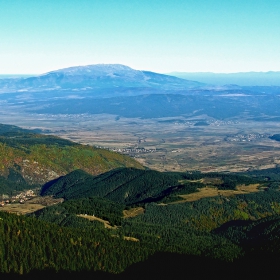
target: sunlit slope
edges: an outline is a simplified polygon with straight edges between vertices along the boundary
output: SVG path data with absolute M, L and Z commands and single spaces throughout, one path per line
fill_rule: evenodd
M 131 158 L 123 155 L 105 150 L 79 144 L 53 136 L 39 134 L 12 126 L 4 125 L 0 124 L 0 179 L 5 178 L 18 183 L 37 184 L 42 184 L 77 169 L 83 170 L 90 174 L 96 175 L 120 167 L 131 167 L 143 169 L 143 166 Z

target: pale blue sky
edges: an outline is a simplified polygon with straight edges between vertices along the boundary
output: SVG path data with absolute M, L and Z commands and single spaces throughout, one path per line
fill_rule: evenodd
M 42 73 L 66 67 L 102 63 L 118 63 L 127 65 L 135 69 L 152 71 L 164 73 L 175 71 L 194 72 L 235 72 L 258 71 L 280 71 L 280 0 L 160 0 L 78 0 L 0 0 L 0 74 L 37 73 Z

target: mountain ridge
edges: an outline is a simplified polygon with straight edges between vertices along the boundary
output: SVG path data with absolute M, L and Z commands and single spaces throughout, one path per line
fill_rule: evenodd
M 0 194 L 10 191 L 11 182 L 21 181 L 23 185 L 33 185 L 42 184 L 66 174 L 77 169 L 81 169 L 93 175 L 95 175 L 120 167 L 126 167 L 145 168 L 139 163 L 130 157 L 102 149 L 75 143 L 55 136 L 39 134 L 31 131 L 14 126 L 0 124 L 0 179 L 5 182 L 0 185 Z
M 86 89 L 93 89 L 122 87 L 126 88 L 130 87 L 139 88 L 141 87 L 167 89 L 189 89 L 204 86 L 204 84 L 194 81 L 190 81 L 176 77 L 153 72 L 136 70 L 121 64 L 94 64 L 96 65 L 77 66 L 56 70 L 37 76 L 25 78 L 9 79 L 0 79 L 0 88 L 2 93 L 15 92 L 26 90 L 31 91 L 57 90 Z

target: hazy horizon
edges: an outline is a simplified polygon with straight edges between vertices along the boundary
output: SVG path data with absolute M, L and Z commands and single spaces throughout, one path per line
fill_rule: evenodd
M 269 71 L 271 70 L 265 71 L 250 71 L 230 72 L 221 72 L 201 71 L 192 71 L 194 72 L 188 71 L 179 71 L 163 72 L 159 72 L 153 71 L 149 69 L 136 69 L 128 65 L 124 65 L 129 67 L 135 70 L 142 71 L 149 71 L 166 75 L 195 74 L 205 74 L 216 75 L 214 74 L 220 75 L 218 74 L 224 75 L 239 74 L 260 73 L 266 74 L 267 73 L 279 73 L 280 71 Z M 95 64 L 89 64 L 87 65 L 74 65 L 67 67 L 57 69 L 53 69 L 47 72 L 41 73 L 0 73 L 0 77 L 12 77 L 23 76 L 28 77 L 42 75 L 46 74 L 50 72 L 57 71 L 73 67 L 84 67 L 93 65 L 97 65 Z M 97 64 L 112 65 L 111 63 L 106 63 L 108 64 L 103 63 L 99 63 Z M 119 64 L 123 65 L 125 64 L 123 64 L 119 63 Z

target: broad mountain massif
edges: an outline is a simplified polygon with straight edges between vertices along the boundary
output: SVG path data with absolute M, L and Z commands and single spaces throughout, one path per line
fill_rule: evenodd
M 39 76 L 23 78 L 7 79 L 0 79 L 1 92 L 20 92 L 25 91 L 32 92 L 48 90 L 49 91 L 53 90 L 58 91 L 74 90 L 81 89 L 85 91 L 103 89 L 114 88 L 136 88 L 143 89 L 147 88 L 154 89 L 178 90 L 182 89 L 195 88 L 203 85 L 204 84 L 194 81 L 189 81 L 172 76 L 160 74 L 152 72 L 135 70 L 127 66 L 118 64 L 100 64 L 96 65 L 82 66 L 68 68 L 50 72 Z
M 0 215 L 1 255 L 0 253 L 1 273 L 6 277 L 39 277 L 43 274 L 52 277 L 67 277 L 71 275 L 93 276 L 111 279 L 129 279 L 137 272 L 136 278 L 161 275 L 178 277 L 188 267 L 189 273 L 197 273 L 198 277 L 202 277 L 202 271 L 196 271 L 200 265 L 206 268 L 206 274 L 220 278 L 224 277 L 224 273 L 230 273 L 230 277 L 271 273 L 278 270 L 275 261 L 279 258 L 280 244 L 278 239 L 280 204 L 280 173 L 278 168 L 237 173 L 202 173 L 198 171 L 182 172 L 160 172 L 146 168 L 125 156 L 94 148 L 77 144 L 57 137 L 49 136 L 7 125 L 1 125 L 1 161 L 2 165 L 1 186 L 1 194 L 7 197 L 17 194 L 28 188 L 36 187 L 40 189 L 38 196 L 25 201 L 32 206 L 32 200 L 45 197 L 62 198 L 60 202 L 20 216 L 5 212 L 9 203 L 3 206 Z M 26 177 L 24 164 L 32 159 L 42 169 L 56 171 L 56 178 L 40 177 L 36 171 Z M 19 207 L 16 201 L 12 206 Z M 72 163 L 65 166 L 64 161 Z M 72 147 L 76 153 L 71 154 Z M 54 169 L 61 165 L 60 169 Z
M 4 105 L 25 112 L 39 114 L 110 114 L 122 117 L 152 118 L 182 116 L 186 117 L 204 115 L 217 119 L 223 119 L 241 117 L 272 119 L 279 114 L 279 85 L 265 86 L 242 86 L 229 84 L 223 85 L 215 85 L 188 80 L 172 76 L 146 71 L 135 70 L 127 66 L 116 64 L 98 64 L 86 66 L 73 67 L 50 72 L 39 76 L 19 78 L 0 79 L 0 102 Z

